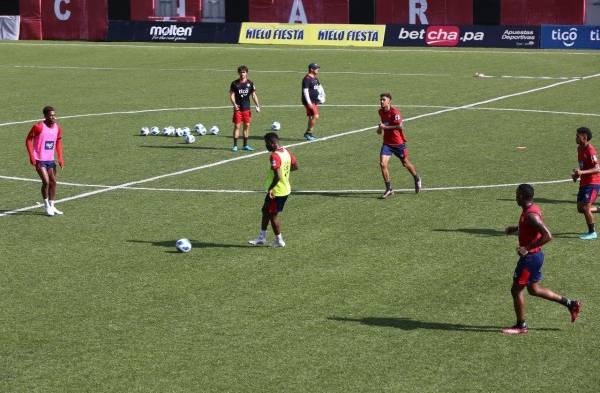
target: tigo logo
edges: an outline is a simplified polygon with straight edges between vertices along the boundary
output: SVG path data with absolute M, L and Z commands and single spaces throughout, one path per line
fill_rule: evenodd
M 563 31 L 559 28 L 553 29 L 551 35 L 552 40 L 557 41 L 561 41 L 565 47 L 572 47 L 577 40 L 578 36 L 578 28 L 573 27 L 568 30 Z
M 429 26 L 427 29 L 425 39 L 426 44 L 432 46 L 457 46 L 459 42 L 460 38 L 460 31 L 459 27 L 455 26 Z

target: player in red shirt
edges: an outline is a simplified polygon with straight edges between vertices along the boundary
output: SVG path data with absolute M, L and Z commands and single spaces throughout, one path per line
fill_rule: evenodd
M 600 190 L 600 163 L 599 163 L 596 150 L 593 145 L 589 142 L 592 138 L 592 133 L 588 127 L 579 127 L 576 132 L 576 142 L 578 146 L 578 156 L 579 168 L 573 170 L 572 177 L 574 182 L 580 179 L 580 185 L 577 200 L 577 206 L 578 212 L 584 214 L 588 228 L 588 232 L 580 235 L 580 239 L 585 240 L 593 240 L 597 238 L 597 234 L 595 230 L 594 218 L 593 214 L 599 210 L 593 205 Z
M 44 114 L 44 120 L 34 125 L 26 136 L 25 143 L 29 157 L 29 161 L 35 168 L 42 181 L 42 197 L 44 200 L 44 208 L 48 216 L 64 214 L 54 206 L 54 201 L 56 197 L 56 164 L 54 161 L 54 154 L 58 155 L 58 164 L 62 168 L 66 165 L 63 158 L 62 131 L 56 120 L 56 113 L 52 106 L 46 106 L 42 111 Z
M 380 153 L 380 166 L 386 189 L 381 199 L 385 199 L 394 193 L 390 180 L 388 165 L 389 160 L 392 154 L 398 157 L 401 161 L 403 166 L 410 172 L 414 179 L 415 194 L 419 192 L 421 188 L 421 179 L 417 174 L 415 167 L 408 158 L 408 151 L 406 147 L 406 140 L 403 130 L 403 120 L 399 110 L 391 105 L 392 97 L 390 93 L 382 93 L 380 96 L 380 106 L 379 113 L 381 120 L 377 130 L 378 135 L 383 133 L 383 142 Z
M 516 250 L 520 258 L 515 269 L 511 291 L 517 322 L 513 327 L 501 329 L 504 334 L 524 334 L 529 331 L 525 320 L 525 300 L 523 291 L 526 287 L 531 295 L 559 303 L 567 307 L 571 316 L 571 322 L 575 322 L 580 311 L 580 302 L 576 300 L 571 300 L 560 295 L 547 288 L 543 288 L 539 284 L 543 277 L 541 270 L 544 260 L 544 254 L 542 250 L 542 246 L 552 240 L 552 235 L 543 220 L 541 209 L 533 203 L 534 189 L 530 184 L 520 184 L 516 191 L 516 202 L 522 209 L 518 226 L 510 226 L 505 229 L 506 235 L 518 232 L 519 245 Z
M 247 78 L 248 74 L 248 66 L 242 65 L 237 68 L 239 79 L 233 81 L 230 86 L 230 100 L 233 106 L 233 113 L 232 122 L 234 123 L 233 132 L 233 142 L 232 151 L 237 152 L 238 150 L 237 141 L 239 137 L 240 126 L 243 122 L 243 150 L 250 151 L 254 150 L 248 143 L 250 123 L 251 123 L 251 111 L 250 96 L 254 102 L 257 113 L 261 111 L 254 83 Z

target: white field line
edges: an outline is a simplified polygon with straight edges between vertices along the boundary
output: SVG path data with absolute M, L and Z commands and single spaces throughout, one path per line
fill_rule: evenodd
M 237 194 L 252 193 L 264 193 L 264 190 L 214 189 L 194 189 L 172 188 L 139 187 L 131 186 L 125 186 L 121 189 L 161 192 L 207 193 L 233 193 Z M 484 185 L 458 186 L 424 187 L 420 191 L 442 191 L 461 190 L 478 189 L 497 188 L 517 186 L 522 183 L 508 183 Z M 309 194 L 332 193 L 379 193 L 382 189 L 343 189 L 341 190 L 294 190 L 293 194 Z M 57 184 L 77 187 L 110 188 L 113 186 L 105 185 L 83 184 L 79 183 L 63 182 Z M 561 180 L 539 181 L 530 181 L 525 183 L 536 185 L 552 184 L 572 182 L 572 179 L 559 179 Z M 1 176 L 0 179 L 23 181 L 40 183 L 41 179 Z M 414 189 L 394 189 L 398 192 L 414 192 Z
M 403 108 L 428 108 L 449 109 L 453 110 L 457 109 L 476 110 L 499 111 L 503 111 L 526 112 L 554 114 L 584 116 L 600 116 L 600 114 L 575 112 L 541 110 L 513 108 L 502 108 L 474 107 L 464 108 L 455 106 L 399 104 L 398 107 Z M 115 115 L 140 114 L 158 112 L 181 111 L 204 110 L 212 110 L 231 109 L 230 105 L 226 106 L 175 108 L 163 108 L 139 110 L 121 111 L 85 114 L 61 116 L 59 119 L 67 119 Z M 373 104 L 323 104 L 322 107 L 371 107 L 375 108 L 379 105 Z M 0 123 L 0 127 L 13 125 L 28 124 L 44 120 L 40 118 L 13 122 Z M 279 105 L 263 105 L 262 108 L 294 108 L 303 107 L 299 104 L 283 104 Z
M 384 54 L 392 52 L 427 53 L 449 53 L 454 54 L 459 53 L 480 55 L 481 54 L 508 54 L 531 55 L 563 55 L 567 56 L 580 55 L 598 56 L 600 53 L 596 51 L 566 51 L 561 49 L 557 50 L 526 50 L 522 49 L 516 50 L 463 49 L 457 48 L 448 49 L 434 48 L 405 48 L 401 47 L 395 48 L 364 48 L 316 47 L 309 47 L 295 46 L 291 47 L 281 46 L 261 46 L 230 44 L 221 45 L 171 44 L 159 44 L 153 43 L 143 44 L 128 44 L 116 43 L 112 44 L 91 42 L 87 43 L 60 42 L 56 43 L 48 42 L 0 41 L 0 46 L 5 45 L 10 46 L 38 46 L 83 47 L 118 48 L 155 49 L 156 50 L 214 50 L 269 51 L 286 52 L 290 51 L 325 52 L 368 52 L 374 54 L 380 53 Z
M 80 199 L 99 194 L 157 180 L 162 179 L 221 165 L 227 163 L 250 158 L 267 153 L 267 150 L 254 153 L 203 165 L 196 167 L 152 177 L 136 181 L 129 182 L 107 188 L 92 191 L 56 200 L 56 203 L 60 203 Z M 566 80 L 542 87 L 502 96 L 497 97 L 449 109 L 444 109 L 420 115 L 405 119 L 405 121 L 411 121 L 426 117 L 435 116 L 439 114 L 497 101 L 512 97 L 523 95 L 578 81 L 579 80 Z M 287 145 L 289 147 L 301 146 L 310 143 L 318 143 L 337 138 L 369 130 L 375 129 L 376 125 L 324 137 L 312 142 L 308 141 Z M 38 208 L 38 204 L 35 205 L 0 213 L 0 217 L 7 216 L 13 214 Z M 600 74 L 590 75 L 590 78 L 600 76 Z

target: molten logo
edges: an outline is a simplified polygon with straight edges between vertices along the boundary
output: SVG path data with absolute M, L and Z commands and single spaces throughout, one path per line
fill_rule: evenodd
M 459 27 L 455 26 L 429 26 L 426 31 L 425 41 L 427 45 L 434 46 L 445 46 L 449 47 L 458 45 L 460 38 L 460 32 Z

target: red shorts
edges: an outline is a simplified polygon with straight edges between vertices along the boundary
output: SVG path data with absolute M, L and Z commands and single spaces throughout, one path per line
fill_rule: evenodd
M 315 103 L 314 102 L 312 107 L 306 104 L 305 105 L 306 112 L 307 116 L 311 116 L 318 115 L 318 105 Z
M 239 111 L 234 111 L 232 119 L 232 122 L 235 124 L 243 123 L 248 124 L 251 122 L 251 110 L 237 110 Z

